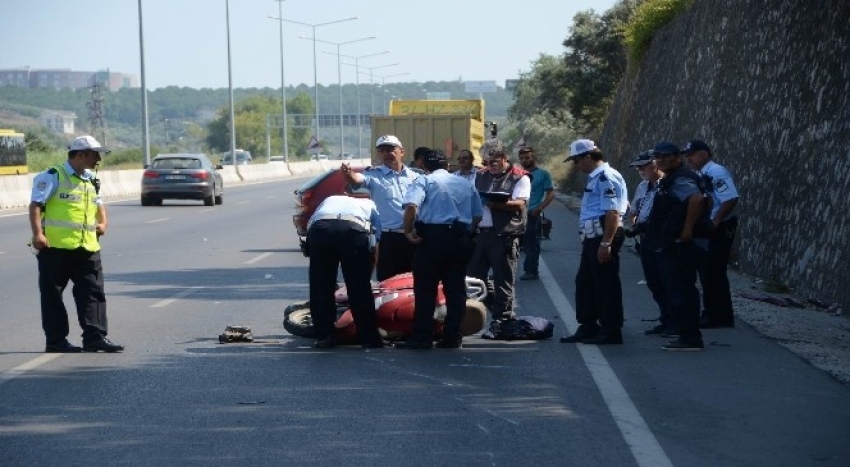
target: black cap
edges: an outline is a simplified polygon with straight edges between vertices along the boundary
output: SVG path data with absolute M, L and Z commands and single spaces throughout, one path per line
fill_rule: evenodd
M 630 165 L 630 167 L 637 167 L 646 165 L 654 162 L 653 158 L 654 150 L 646 150 L 637 156 L 634 161 Z
M 523 146 L 518 150 L 518 154 L 524 154 L 530 152 L 534 152 L 534 151 L 533 147 L 529 146 L 525 145 L 527 146 Z
M 653 151 L 653 155 L 681 154 L 681 151 L 678 146 L 670 142 L 660 142 L 656 144 Z
M 705 142 L 698 140 L 692 140 L 688 142 L 683 151 L 685 154 L 689 153 L 703 150 L 707 151 L 711 155 L 712 153 L 710 148 Z
M 432 149 L 425 154 L 423 161 L 423 165 L 427 170 L 432 171 L 443 168 L 447 167 L 447 158 L 445 154 L 442 150 L 438 149 Z

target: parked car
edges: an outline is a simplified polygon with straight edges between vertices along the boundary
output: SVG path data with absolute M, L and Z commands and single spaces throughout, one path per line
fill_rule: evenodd
M 222 168 L 221 164 L 215 166 L 205 154 L 160 154 L 155 157 L 143 173 L 141 191 L 141 206 L 162 205 L 163 199 L 192 199 L 203 200 L 205 205 L 210 206 L 223 203 L 224 184 L 222 176 L 217 170 Z
M 329 156 L 325 154 L 315 154 L 311 156 L 311 160 L 316 161 L 318 160 L 325 161 L 329 160 Z
M 307 224 L 310 218 L 322 201 L 329 196 L 345 194 L 349 186 L 342 173 L 339 169 L 333 169 L 316 176 L 294 191 L 295 201 L 295 213 L 292 218 L 298 236 L 303 239 L 307 233 Z M 351 167 L 354 172 L 362 172 L 364 167 Z M 369 193 L 365 188 L 361 188 L 362 192 Z
M 240 149 L 236 149 L 236 161 L 238 165 L 249 165 L 252 161 L 252 156 L 250 151 Z M 223 156 L 221 161 L 222 165 L 233 165 L 233 158 L 229 151 L 223 155 Z

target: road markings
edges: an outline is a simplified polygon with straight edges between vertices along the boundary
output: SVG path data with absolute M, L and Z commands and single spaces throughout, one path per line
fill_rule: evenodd
M 144 222 L 149 224 L 161 222 L 171 219 L 168 217 L 164 217 L 166 218 L 161 218 L 148 221 Z
M 174 295 L 170 298 L 163 300 L 151 306 L 151 308 L 159 308 L 167 306 L 181 298 L 188 296 L 195 293 L 204 288 L 204 286 L 195 286 L 180 292 Z
M 577 344 L 576 347 L 608 407 L 623 437 L 639 466 L 646 467 L 672 467 L 672 463 L 640 414 L 598 346 L 592 345 Z M 575 312 L 552 275 L 542 257 L 539 264 L 541 271 L 540 278 L 562 320 L 571 334 L 576 331 Z
M 11 369 L 7 370 L 4 372 L 0 373 L 0 384 L 2 384 L 17 377 L 22 375 L 27 372 L 53 360 L 63 355 L 60 353 L 56 353 L 52 354 L 45 354 Z
M 274 253 L 270 252 L 266 252 L 266 253 L 261 254 L 245 262 L 244 264 L 252 264 L 262 260 L 272 255 Z

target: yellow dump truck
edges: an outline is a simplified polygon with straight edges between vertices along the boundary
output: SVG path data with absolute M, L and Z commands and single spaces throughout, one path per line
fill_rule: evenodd
M 28 172 L 26 151 L 25 134 L 16 132 L 9 129 L 0 129 L 0 175 L 16 175 L 25 174 Z
M 374 139 L 385 134 L 396 135 L 401 141 L 409 158 L 417 147 L 423 146 L 443 150 L 448 157 L 450 166 L 455 166 L 458 153 L 463 149 L 471 150 L 475 159 L 475 165 L 479 166 L 483 163 L 478 152 L 484 140 L 484 100 L 395 100 L 390 102 L 390 115 L 371 117 L 371 133 Z M 376 165 L 383 162 L 377 159 L 376 148 L 372 148 L 372 160 Z

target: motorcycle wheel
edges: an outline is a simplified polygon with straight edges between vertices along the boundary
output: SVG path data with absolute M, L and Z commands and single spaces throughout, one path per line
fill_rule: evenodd
M 283 326 L 286 331 L 295 336 L 307 338 L 315 338 L 316 335 L 311 318 L 309 301 L 304 302 L 295 303 L 287 307 L 284 311 L 284 315 Z
M 484 328 L 486 320 L 487 310 L 486 306 L 481 302 L 474 300 L 466 300 L 466 311 L 461 326 L 461 332 L 463 336 L 468 336 L 476 334 Z

